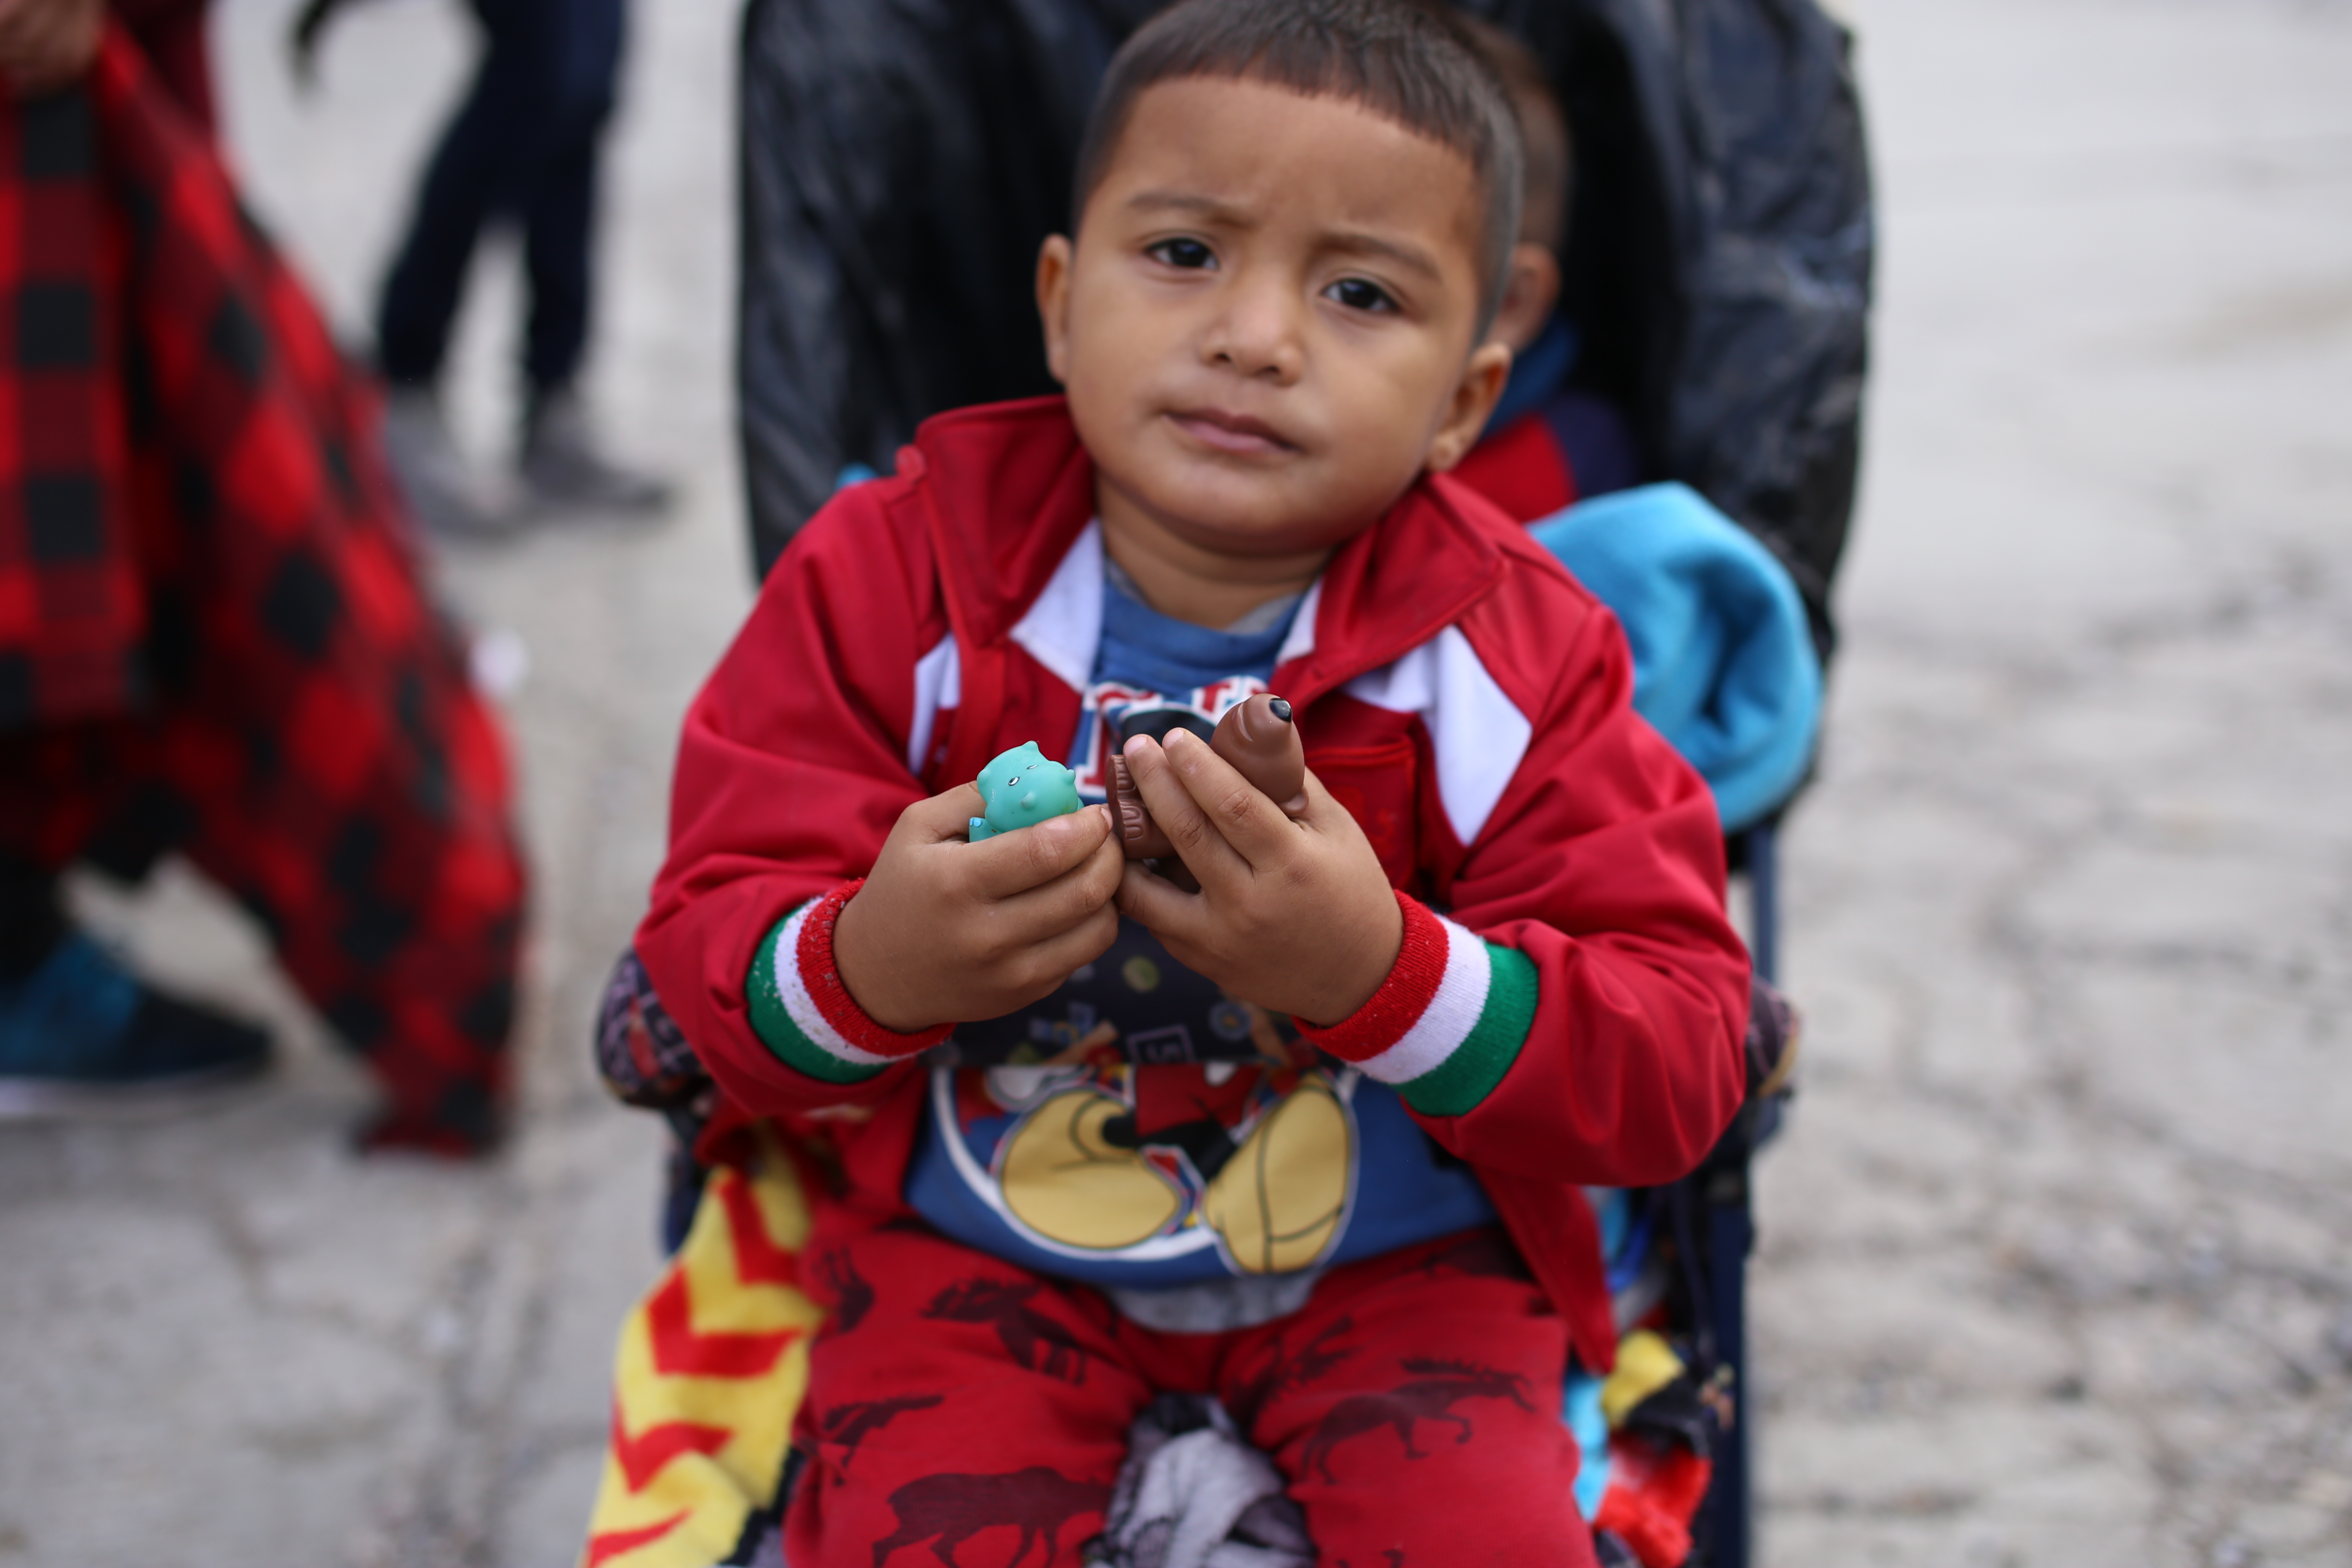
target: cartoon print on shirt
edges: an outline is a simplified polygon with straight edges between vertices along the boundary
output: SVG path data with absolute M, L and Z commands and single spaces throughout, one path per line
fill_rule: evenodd
M 1126 1115 L 1119 1099 L 1082 1088 L 1059 1094 L 1032 1111 L 1024 1124 L 1004 1144 L 999 1176 L 1008 1205 L 1024 1225 L 1052 1239 L 1106 1250 L 1130 1247 L 1161 1232 L 1184 1208 L 1182 1189 L 1132 1147 L 1116 1146 L 1106 1135 L 1106 1125 Z
M 1112 1252 L 1203 1226 L 1240 1273 L 1259 1274 L 1307 1268 L 1327 1257 L 1344 1227 L 1355 1164 L 1356 1131 L 1346 1092 L 1354 1078 L 1318 1068 L 1265 1068 L 1221 1062 L 1137 1071 L 1121 1062 L 1091 1067 L 995 1069 L 985 1075 L 992 1105 L 1022 1113 L 999 1142 L 994 1178 L 1013 1215 L 1041 1237 L 1067 1246 Z

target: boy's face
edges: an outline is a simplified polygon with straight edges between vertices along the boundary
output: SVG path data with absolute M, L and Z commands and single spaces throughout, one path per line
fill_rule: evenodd
M 1051 369 L 1067 390 L 1073 416 L 1097 470 L 1097 500 L 1106 523 L 1161 529 L 1194 549 L 1223 556 L 1271 556 L 1328 549 L 1375 521 L 1424 468 L 1450 468 L 1472 444 L 1507 374 L 1507 349 L 1476 346 L 1482 208 L 1468 160 L 1355 104 L 1245 79 L 1190 79 L 1159 83 L 1139 94 L 1102 179 L 1086 204 L 1076 244 L 1055 236 L 1041 254 L 1038 286 Z

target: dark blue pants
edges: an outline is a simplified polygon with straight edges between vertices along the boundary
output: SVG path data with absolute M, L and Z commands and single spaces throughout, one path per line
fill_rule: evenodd
M 425 174 L 409 229 L 383 287 L 377 326 L 381 369 L 396 384 L 429 384 L 438 376 L 477 241 L 492 219 L 512 220 L 521 226 L 530 300 L 523 368 L 534 392 L 558 388 L 571 380 L 583 355 L 590 316 L 593 234 L 601 134 L 612 110 L 624 34 L 623 0 L 472 0 L 488 44 L 467 98 L 446 131 Z

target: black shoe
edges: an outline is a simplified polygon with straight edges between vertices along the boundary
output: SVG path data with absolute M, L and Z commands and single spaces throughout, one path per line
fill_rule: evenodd
M 22 978 L 0 982 L 0 1120 L 158 1112 L 209 1098 L 263 1073 L 271 1060 L 270 1038 L 264 1029 L 147 988 L 85 934 L 67 933 L 39 965 Z

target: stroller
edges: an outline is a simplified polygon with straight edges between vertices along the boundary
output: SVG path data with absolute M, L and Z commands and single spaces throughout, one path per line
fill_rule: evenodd
M 1685 484 L 1739 526 L 1786 582 L 1803 637 L 1824 661 L 1834 641 L 1827 598 L 1853 498 L 1873 234 L 1862 131 L 1843 31 L 1805 0 L 1470 0 L 1464 7 L 1522 38 L 1548 68 L 1577 138 L 1577 167 L 1561 307 L 1582 329 L 1572 381 L 1623 411 L 1649 479 Z M 1038 242 L 1066 224 L 1069 165 L 1097 79 L 1120 40 L 1159 6 L 1156 0 L 981 0 L 953 7 L 908 0 L 750 0 L 743 32 L 740 406 L 754 560 L 762 574 L 850 469 L 885 468 L 921 419 L 943 408 L 1050 391 L 1030 300 Z M 677 1256 L 624 1327 L 605 1477 L 583 1562 L 619 1568 L 780 1562 L 774 1526 L 790 1489 L 790 1431 L 820 1312 L 795 1285 L 812 1171 L 803 1152 L 764 1134 L 709 1173 L 681 1165 L 670 1234 Z M 1612 1279 L 1670 1338 L 1678 1360 L 1664 1388 L 1712 1461 L 1685 1560 L 1720 1568 L 1749 1563 L 1748 1421 L 1733 1414 L 1744 1381 L 1749 1158 L 1780 1121 L 1785 1065 L 1769 1041 L 1750 1069 L 1750 1101 L 1706 1163 L 1683 1182 L 1633 1197 Z M 1777 964 L 1774 825 L 1803 773 L 1801 758 L 1765 804 L 1727 817 L 1733 862 L 1748 887 L 1751 942 L 1761 975 Z M 607 1000 L 606 1045 L 661 1061 L 659 1005 L 622 986 Z

